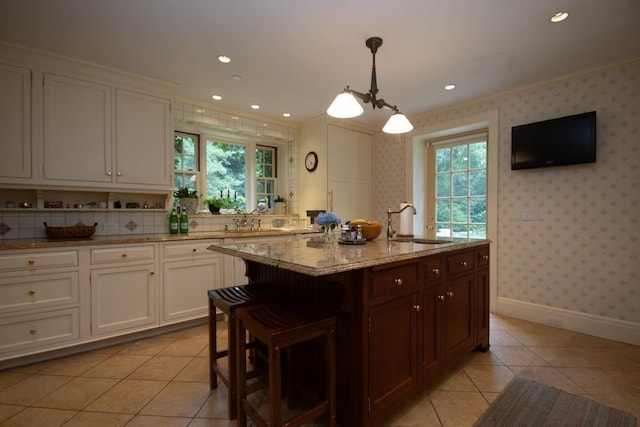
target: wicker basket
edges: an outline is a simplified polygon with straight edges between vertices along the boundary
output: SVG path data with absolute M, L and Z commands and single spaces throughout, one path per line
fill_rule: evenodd
M 53 239 L 64 239 L 87 238 L 91 236 L 95 233 L 96 227 L 98 223 L 96 223 L 92 226 L 79 225 L 73 226 L 68 226 L 52 227 L 48 226 L 46 222 L 44 222 L 46 233 L 48 238 Z

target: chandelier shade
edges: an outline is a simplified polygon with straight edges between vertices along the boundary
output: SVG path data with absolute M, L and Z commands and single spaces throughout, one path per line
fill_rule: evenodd
M 400 134 L 404 133 L 409 132 L 414 128 L 410 122 L 405 115 L 399 112 L 396 112 L 390 117 L 383 128 L 383 132 L 391 134 Z
M 375 62 L 375 55 L 378 49 L 382 44 L 383 40 L 379 37 L 372 37 L 367 39 L 365 44 L 371 50 L 372 56 L 371 86 L 367 94 L 350 89 L 348 85 L 342 92 L 338 94 L 327 110 L 327 115 L 338 118 L 350 118 L 357 117 L 365 111 L 356 98 L 360 99 L 364 104 L 371 103 L 373 109 L 388 109 L 394 112 L 383 128 L 383 132 L 387 133 L 396 134 L 405 133 L 413 130 L 413 126 L 404 114 L 401 113 L 395 105 L 391 105 L 381 98 L 377 98 L 378 89 Z
M 344 91 L 338 94 L 327 110 L 327 114 L 333 117 L 340 118 L 353 118 L 361 115 L 364 111 L 363 107 L 358 102 L 355 97 L 351 94 L 347 87 Z

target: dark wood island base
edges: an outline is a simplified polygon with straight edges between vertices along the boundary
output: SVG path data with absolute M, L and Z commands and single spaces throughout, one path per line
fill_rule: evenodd
M 278 260 L 254 255 L 260 250 L 227 246 L 216 249 L 245 259 L 250 282 L 260 283 L 301 303 L 330 309 L 337 315 L 337 422 L 343 426 L 375 426 L 383 424 L 385 415 L 409 397 L 425 387 L 432 379 L 474 349 L 485 351 L 489 350 L 489 245 L 487 240 L 428 250 L 419 251 L 407 248 L 407 260 L 396 256 L 389 262 L 368 262 L 373 265 L 359 267 L 351 261 L 347 270 L 338 266 L 329 272 L 309 270 L 302 261 L 298 270 L 282 257 Z M 288 257 L 302 259 L 308 249 L 290 248 Z M 349 253 L 344 251 L 340 255 L 348 258 Z M 370 242 L 382 246 L 385 242 Z

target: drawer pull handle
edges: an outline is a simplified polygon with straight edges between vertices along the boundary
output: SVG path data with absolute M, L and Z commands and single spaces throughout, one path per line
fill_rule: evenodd
M 395 279 L 394 279 L 393 283 L 398 286 L 402 286 L 403 282 L 401 278 L 397 278 Z
M 127 254 L 125 253 L 124 252 L 121 256 L 123 257 L 121 258 L 127 258 Z
M 445 296 L 443 295 L 439 295 L 436 297 L 438 301 L 443 301 L 445 300 Z
M 37 331 L 35 328 L 31 328 L 29 332 L 31 336 L 32 335 L 35 335 Z
M 28 295 L 32 296 L 35 295 L 36 291 L 34 290 L 29 290 L 28 293 Z
M 148 274 L 150 274 L 152 276 L 156 273 L 152 271 Z
M 110 177 L 111 175 L 112 177 L 112 172 L 111 171 L 107 171 L 106 174 L 106 175 Z
M 197 250 L 197 248 L 193 248 L 192 251 L 195 253 Z
M 432 271 L 433 274 L 438 275 L 439 275 L 440 272 L 438 268 L 433 268 Z
M 450 298 L 452 298 L 454 296 L 454 292 L 450 291 L 446 292 L 446 295 Z
M 421 310 L 421 306 L 419 305 L 414 305 L 413 308 L 415 310 L 418 312 L 422 311 Z
M 35 264 L 35 261 L 31 259 L 29 259 L 28 262 L 29 265 L 31 265 Z
M 461 266 L 465 267 L 469 266 L 468 265 L 467 261 L 461 261 L 460 264 Z
M 487 255 L 483 255 L 482 258 L 484 260 L 488 260 L 489 258 L 489 256 Z

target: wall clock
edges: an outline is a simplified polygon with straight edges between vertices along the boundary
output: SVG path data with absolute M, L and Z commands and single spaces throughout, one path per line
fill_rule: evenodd
M 317 152 L 311 151 L 306 155 L 305 160 L 305 166 L 308 171 L 311 172 L 315 171 L 318 165 L 318 157 L 316 153 Z

